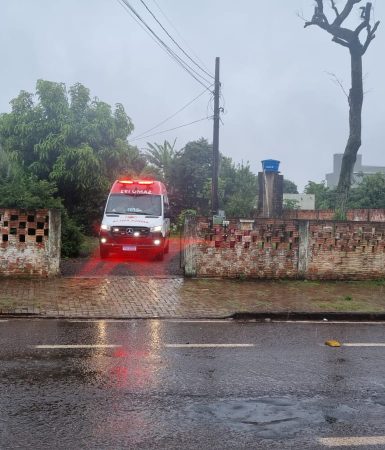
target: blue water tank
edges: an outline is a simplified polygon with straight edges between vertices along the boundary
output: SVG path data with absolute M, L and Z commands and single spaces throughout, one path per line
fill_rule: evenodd
M 262 161 L 262 167 L 264 172 L 279 172 L 279 167 L 280 161 L 271 159 L 267 159 Z

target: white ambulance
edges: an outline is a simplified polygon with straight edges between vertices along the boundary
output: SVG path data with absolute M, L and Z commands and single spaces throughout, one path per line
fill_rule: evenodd
M 114 182 L 108 197 L 99 233 L 100 253 L 101 258 L 106 258 L 110 253 L 131 254 L 149 254 L 159 260 L 163 259 L 164 254 L 168 252 L 169 248 L 170 225 L 169 206 L 167 192 L 164 184 L 158 181 L 122 179 Z

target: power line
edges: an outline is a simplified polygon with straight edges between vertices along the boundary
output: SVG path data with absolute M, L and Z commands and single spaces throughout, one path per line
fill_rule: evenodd
M 157 43 L 184 69 L 191 76 L 199 83 L 207 89 L 209 86 L 209 81 L 201 75 L 187 63 L 174 52 L 152 29 L 129 3 L 128 0 L 118 0 L 122 7 L 134 17 L 137 22 L 139 21 L 145 28 L 156 40 Z M 197 76 L 201 77 L 207 84 L 203 83 Z M 195 74 L 198 76 L 193 75 Z
M 135 140 L 138 139 L 152 131 L 165 123 L 174 117 L 189 106 L 203 95 L 209 88 L 203 91 L 197 96 L 190 101 L 177 111 L 173 114 L 154 126 L 153 127 L 138 135 L 133 137 L 131 140 Z
M 189 54 L 185 51 L 173 37 L 162 24 L 151 10 L 147 5 L 144 0 L 140 0 L 140 1 L 151 15 L 167 35 L 172 41 L 182 52 L 185 56 L 203 72 L 207 75 L 213 79 L 214 79 L 214 76 L 213 76 L 199 65 L 195 60 L 191 58 Z
M 141 137 L 142 138 L 129 139 L 129 142 L 133 142 L 133 141 L 141 139 L 146 139 L 153 136 L 176 130 L 177 129 L 191 125 L 205 120 L 212 119 L 212 116 L 210 117 L 207 116 L 200 119 L 184 124 L 181 125 L 170 129 L 164 130 L 148 135 Z
M 194 51 L 175 26 L 162 9 L 159 4 L 156 0 L 152 0 L 162 15 L 174 30 L 176 33 L 189 49 L 191 52 L 201 64 L 205 69 L 209 71 L 208 67 L 206 65 L 199 57 Z
M 129 3 L 128 0 L 118 0 L 121 2 L 134 14 L 134 17 L 138 19 L 140 23 L 144 25 L 146 31 L 150 32 L 150 34 L 156 41 L 169 55 L 173 59 L 188 73 L 197 81 L 203 86 L 207 87 L 201 80 L 197 79 L 196 75 L 210 85 L 210 81 L 208 80 L 198 72 L 185 61 L 170 48 L 155 32 L 145 21 Z

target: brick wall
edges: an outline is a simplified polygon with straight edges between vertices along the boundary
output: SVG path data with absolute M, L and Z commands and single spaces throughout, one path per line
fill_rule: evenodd
M 34 211 L 18 209 L 0 209 L 0 276 L 50 276 L 59 274 L 60 254 L 60 243 L 61 227 L 60 212 L 58 211 L 43 209 Z
M 216 226 L 210 230 L 208 222 L 197 222 L 198 239 L 196 243 L 196 275 L 201 276 L 268 278 L 293 277 L 297 276 L 298 254 L 298 230 L 294 223 L 289 221 L 281 221 L 274 219 L 266 219 L 261 221 L 238 224 L 233 220 L 228 227 Z
M 196 218 L 194 226 L 189 222 L 188 253 L 185 252 L 185 263 L 189 269 L 186 275 L 202 277 L 237 277 L 269 279 L 274 278 L 341 279 L 368 279 L 385 277 L 385 222 L 342 222 L 289 219 L 259 219 L 244 221 L 232 220 L 227 227 L 219 225 L 211 226 L 206 218 Z
M 285 219 L 318 220 L 333 220 L 335 212 L 334 210 L 283 210 L 282 217 Z M 347 210 L 347 220 L 350 221 L 375 222 L 385 222 L 385 209 L 356 209 L 352 210 Z
M 385 223 L 363 222 L 320 222 L 309 222 L 309 257 L 307 263 L 307 278 L 312 279 L 360 279 L 383 278 L 385 274 Z

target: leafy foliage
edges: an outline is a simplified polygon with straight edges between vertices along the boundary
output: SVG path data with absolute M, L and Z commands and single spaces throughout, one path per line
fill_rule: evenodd
M 258 190 L 258 179 L 256 175 L 251 172 L 249 164 L 241 164 L 235 165 L 230 158 L 222 156 L 221 160 L 219 184 L 220 208 L 225 210 L 227 217 L 250 217 L 255 209 Z
M 196 209 L 201 214 L 208 214 L 210 209 L 207 196 L 206 185 L 211 176 L 212 146 L 204 139 L 190 142 L 180 151 L 174 161 L 168 182 L 171 205 L 174 213 L 178 213 L 182 209 Z
M 147 147 L 145 156 L 147 160 L 150 165 L 155 167 L 158 173 L 163 181 L 170 182 L 171 180 L 173 164 L 174 164 L 177 157 L 177 153 L 175 150 L 176 139 L 171 145 L 166 139 L 163 144 L 152 143 L 147 143 Z
M 140 171 L 147 165 L 139 150 L 128 145 L 127 138 L 133 129 L 133 125 L 121 104 L 117 104 L 114 110 L 107 104 L 95 98 L 91 99 L 89 90 L 78 82 L 67 90 L 64 84 L 43 80 L 37 80 L 35 96 L 23 90 L 11 103 L 11 113 L 0 114 L 0 143 L 4 151 L 21 169 L 26 175 L 57 186 L 57 192 L 50 194 L 62 198 L 65 207 L 70 215 L 76 217 L 76 222 L 87 231 L 91 232 L 93 222 L 100 217 L 100 208 L 104 201 L 110 185 L 118 176 L 125 173 L 128 169 Z
M 158 162 L 152 159 L 152 163 L 162 168 L 167 166 L 159 161 L 167 161 L 171 169 L 164 171 L 165 181 L 168 187 L 173 213 L 175 217 L 183 210 L 196 210 L 198 214 L 205 215 L 210 213 L 211 194 L 212 158 L 212 146 L 204 139 L 199 140 L 190 142 L 181 151 L 175 151 L 173 146 L 166 142 L 161 146 L 152 147 L 156 152 L 152 152 L 152 156 L 157 156 Z M 220 164 L 218 189 L 219 199 L 219 208 L 225 210 L 227 217 L 247 217 L 251 215 L 255 207 L 258 190 L 258 183 L 257 176 L 251 172 L 250 166 L 246 164 L 235 165 L 231 159 L 221 155 Z M 159 158 L 160 154 L 164 157 Z
M 299 209 L 299 201 L 294 199 L 284 199 L 283 202 L 283 208 L 286 209 L 294 210 L 295 209 Z
M 177 218 L 176 225 L 178 230 L 182 230 L 187 216 L 195 216 L 197 215 L 197 211 L 195 210 L 187 209 L 181 211 Z
M 348 209 L 385 208 L 385 175 L 378 172 L 377 174 L 369 175 L 363 177 L 362 181 L 358 186 L 351 189 L 348 204 Z M 305 193 L 311 194 L 315 194 L 315 205 L 316 209 L 333 209 L 335 206 L 337 191 L 326 187 L 325 182 L 317 183 L 309 181 L 305 189 Z M 342 219 L 346 217 L 343 215 L 338 216 L 338 210 L 335 217 Z
M 287 179 L 284 179 L 283 182 L 283 192 L 286 193 L 298 194 L 298 188 L 296 184 L 294 182 Z
M 84 236 L 81 230 L 74 219 L 69 217 L 67 212 L 65 210 L 62 216 L 62 245 L 61 252 L 62 256 L 70 258 L 79 256 L 80 248 L 84 240 Z
M 60 199 L 54 197 L 56 190 L 55 185 L 45 180 L 39 180 L 34 176 L 25 175 L 19 178 L 12 183 L 1 181 L 0 184 L 0 206 L 5 207 L 28 208 L 32 209 L 47 208 L 62 208 L 62 204 Z
M 305 188 L 305 194 L 315 194 L 315 209 L 333 209 L 336 193 L 336 191 L 331 189 L 326 186 L 325 181 L 318 183 L 311 181 L 309 181 Z
M 362 181 L 357 187 L 352 189 L 350 195 L 348 206 L 351 208 L 385 208 L 385 175 L 380 173 L 364 176 Z

